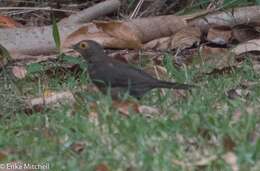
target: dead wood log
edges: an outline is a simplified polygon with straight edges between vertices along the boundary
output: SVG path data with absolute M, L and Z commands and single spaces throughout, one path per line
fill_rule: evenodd
M 251 22 L 255 22 L 260 16 L 260 7 L 257 6 L 236 8 L 232 10 L 223 12 L 219 12 L 210 14 L 200 17 L 193 19 L 187 19 L 187 16 L 176 16 L 172 15 L 166 16 L 161 16 L 150 18 L 144 18 L 127 21 L 123 22 L 140 40 L 143 43 L 150 41 L 154 39 L 162 37 L 169 36 L 175 33 L 189 24 L 198 26 L 203 29 L 206 29 L 212 25 L 224 25 L 231 26 L 237 24 L 241 24 Z M 4 45 L 11 53 L 14 59 L 18 59 L 23 55 L 40 55 L 55 52 L 55 44 L 52 35 L 52 30 L 51 26 L 47 26 L 43 27 L 24 28 L 4 29 L 0 29 L 0 44 Z M 66 37 L 83 26 L 83 24 L 74 24 L 78 22 L 83 22 L 79 18 L 83 15 L 79 15 L 77 19 L 71 19 L 72 25 L 67 23 L 63 21 L 59 23 L 59 27 L 61 38 L 61 42 L 66 39 Z M 118 3 L 113 2 L 114 7 L 118 6 Z M 105 1 L 107 2 L 118 1 L 116 0 Z M 116 8 L 111 8 L 110 12 L 115 9 Z M 100 10 L 100 7 L 97 8 Z
M 13 59 L 20 59 L 22 56 L 23 58 L 27 55 L 44 55 L 52 53 L 56 51 L 55 45 L 52 34 L 52 26 L 46 26 L 42 27 L 18 28 L 0 29 L 0 42 L 10 53 Z M 107 14 L 112 12 L 120 6 L 120 0 L 109 0 L 104 2 L 103 2 L 80 12 L 71 16 L 66 19 L 61 21 L 58 25 L 61 39 L 61 42 L 71 33 L 79 28 L 83 24 L 79 22 L 88 22 L 96 18 Z

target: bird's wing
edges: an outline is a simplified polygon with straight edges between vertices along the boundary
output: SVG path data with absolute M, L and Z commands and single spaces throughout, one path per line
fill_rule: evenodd
M 93 77 L 96 81 L 103 81 L 105 84 L 110 85 L 113 87 L 127 87 L 130 85 L 134 87 L 146 86 L 154 82 L 155 80 L 153 77 L 141 70 L 137 68 L 135 68 L 126 64 L 117 62 L 118 61 L 113 61 L 109 62 L 105 62 L 98 64 L 92 66 L 92 67 L 94 71 L 92 74 L 92 79 L 93 81 Z

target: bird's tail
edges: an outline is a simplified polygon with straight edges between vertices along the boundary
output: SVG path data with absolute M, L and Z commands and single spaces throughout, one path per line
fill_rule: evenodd
M 163 81 L 159 81 L 157 85 L 156 83 L 156 87 L 159 88 L 166 88 L 181 89 L 187 90 L 189 89 L 197 87 L 194 85 L 185 84 L 173 82 Z

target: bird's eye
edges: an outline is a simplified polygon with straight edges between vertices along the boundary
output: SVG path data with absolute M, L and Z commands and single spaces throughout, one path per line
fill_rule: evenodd
M 82 49 L 86 49 L 88 46 L 89 45 L 85 42 L 81 42 L 80 45 L 81 50 Z

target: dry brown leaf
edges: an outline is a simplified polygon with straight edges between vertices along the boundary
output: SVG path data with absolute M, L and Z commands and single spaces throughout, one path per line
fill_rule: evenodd
M 239 44 L 239 45 L 232 49 L 232 53 L 233 52 L 237 55 L 239 55 L 243 53 L 254 51 L 260 51 L 260 39 L 253 39 L 255 40 L 251 40 L 244 43 Z
M 226 153 L 224 156 L 223 154 L 223 159 L 224 159 L 226 163 L 230 165 L 232 169 L 232 171 L 239 171 L 239 167 L 237 161 L 237 157 L 233 152 L 230 152 Z
M 13 28 L 18 26 L 21 24 L 18 23 L 10 17 L 6 16 L 0 16 L 0 28 L 3 27 L 9 28 Z
M 103 22 L 99 21 L 101 22 L 97 22 L 86 24 L 88 25 L 83 26 L 74 32 L 69 35 L 65 40 L 62 46 L 65 48 L 69 47 L 74 44 L 82 40 L 91 39 L 89 40 L 94 40 L 106 47 L 113 48 L 140 48 L 141 46 L 141 42 L 135 34 L 122 22 L 116 21 Z
M 72 144 L 71 144 L 70 148 L 76 153 L 78 153 L 78 154 L 82 152 L 85 148 L 85 143 L 83 142 L 76 142 Z
M 151 49 L 162 50 L 166 50 L 170 48 L 171 46 L 171 37 L 162 37 L 164 38 L 159 38 L 151 41 L 147 43 L 144 45 L 144 49 Z
M 223 145 L 226 151 L 233 151 L 236 146 L 236 144 L 232 139 L 230 136 L 225 136 L 223 139 Z
M 1 150 L 0 153 L 0 161 L 5 160 L 6 159 L 8 155 L 6 151 Z
M 196 44 L 200 42 L 201 34 L 201 32 L 199 28 L 198 27 L 190 26 L 182 29 L 172 36 L 170 37 L 165 37 L 153 40 L 145 44 L 144 48 L 147 49 L 168 50 L 166 49 L 183 49 L 192 47 L 195 43 Z
M 107 22 L 103 21 L 97 21 L 93 23 L 96 24 L 97 28 L 102 30 L 107 34 L 112 37 L 114 37 L 118 39 L 120 44 L 121 43 L 123 43 L 125 44 L 117 45 L 112 42 L 107 42 L 106 46 L 108 47 L 115 48 L 140 48 L 141 46 L 141 41 L 137 35 L 123 22 L 115 21 L 111 21 Z
M 12 68 L 12 72 L 15 77 L 21 79 L 26 77 L 27 71 L 25 67 L 21 66 L 15 66 Z
M 232 39 L 237 41 L 241 43 L 244 42 L 254 39 L 259 39 L 260 37 L 260 32 L 257 31 L 255 27 L 248 24 L 240 24 L 242 25 L 237 25 L 232 28 Z
M 120 101 L 113 101 L 113 107 L 117 109 L 120 113 L 124 115 L 129 116 L 130 112 L 130 111 L 137 112 L 135 113 L 139 112 L 138 107 L 139 105 L 138 104 L 134 102 Z
M 194 62 L 201 64 L 207 64 L 207 67 L 203 68 L 202 71 L 204 73 L 211 73 L 215 71 L 218 72 L 223 70 L 224 72 L 227 68 L 230 69 L 239 65 L 239 64 L 235 59 L 235 55 L 227 50 L 228 49 L 221 48 L 203 47 L 200 52 L 200 54 L 195 60 L 194 58 Z
M 130 116 L 129 115 L 131 111 L 138 113 L 141 113 L 145 115 L 146 116 L 150 116 L 158 114 L 160 114 L 160 113 L 159 109 L 152 107 L 144 105 L 139 105 L 139 104 L 135 102 L 119 101 L 113 101 L 113 107 L 117 109 L 120 113 L 126 116 Z
M 219 44 L 227 44 L 231 38 L 231 29 L 228 27 L 211 27 L 208 32 L 207 36 L 207 40 L 214 43 Z
M 102 163 L 100 164 L 98 164 L 95 169 L 95 171 L 109 171 L 109 168 L 106 164 Z
M 192 27 L 188 27 L 184 28 L 178 32 L 174 35 L 173 36 L 171 42 L 171 49 L 179 49 L 177 48 L 183 49 L 192 47 L 194 45 L 199 44 L 199 43 L 201 39 L 201 32 L 200 28 L 194 26 Z

